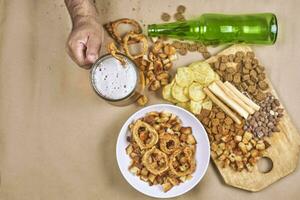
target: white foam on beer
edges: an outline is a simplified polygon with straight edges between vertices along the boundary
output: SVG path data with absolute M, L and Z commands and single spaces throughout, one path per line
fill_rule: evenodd
M 99 64 L 94 72 L 93 77 L 94 86 L 100 95 L 106 98 L 114 100 L 118 100 L 128 96 L 135 88 L 137 81 L 137 73 L 134 67 L 131 62 L 127 60 L 125 67 L 117 60 L 113 57 L 109 57 L 105 59 Z

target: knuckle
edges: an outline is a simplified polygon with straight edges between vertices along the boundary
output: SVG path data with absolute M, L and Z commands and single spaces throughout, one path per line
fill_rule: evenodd
M 72 48 L 74 45 L 74 43 L 72 39 L 70 38 L 67 42 L 66 44 L 68 48 L 72 49 Z

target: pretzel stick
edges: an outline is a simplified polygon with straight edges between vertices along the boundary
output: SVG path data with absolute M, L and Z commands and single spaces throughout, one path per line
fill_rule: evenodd
M 228 107 L 217 98 L 208 88 L 203 88 L 203 90 L 206 94 L 211 100 L 214 103 L 218 106 L 229 116 L 238 124 L 241 124 L 241 121 L 235 113 L 231 111 L 229 107 Z
M 249 113 L 238 104 L 225 94 L 221 88 L 214 82 L 207 87 L 219 98 L 230 107 L 235 111 L 241 116 L 246 119 L 248 118 L 249 114 Z
M 260 106 L 255 103 L 250 99 L 242 93 L 235 87 L 229 82 L 227 80 L 224 84 L 234 93 L 237 95 L 235 96 L 237 96 L 249 106 L 253 108 L 254 110 L 258 111 L 260 108 Z
M 219 80 L 214 81 L 216 82 L 216 83 L 227 95 L 228 96 L 237 103 L 243 108 L 250 114 L 252 114 L 256 111 L 251 107 L 249 106 L 244 102 L 234 93 L 221 81 Z

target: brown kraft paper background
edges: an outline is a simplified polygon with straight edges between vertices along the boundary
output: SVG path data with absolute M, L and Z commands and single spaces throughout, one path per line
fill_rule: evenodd
M 151 199 L 132 189 L 122 176 L 118 168 L 115 156 L 115 145 L 119 130 L 128 117 L 140 108 L 134 105 L 123 107 L 115 107 L 108 104 L 95 95 L 89 84 L 89 72 L 76 66 L 65 53 L 65 44 L 71 25 L 63 0 L 0 0 L 0 171 L 1 177 L 0 200 L 102 200 Z M 163 0 L 97 0 L 97 6 L 103 17 L 104 22 L 124 17 L 129 17 L 139 20 L 141 24 L 158 23 L 162 12 L 174 13 L 177 6 L 183 3 L 187 8 L 186 17 L 191 18 L 206 12 L 244 13 L 263 12 L 275 12 L 279 21 L 279 36 L 275 46 L 254 46 L 255 52 L 261 63 L 265 65 L 272 81 L 297 128 L 300 129 L 300 70 L 299 63 L 300 39 L 299 35 L 300 31 L 299 17 L 300 11 L 300 1 L 294 0 L 191 0 L 187 1 Z M 212 163 L 202 181 L 191 191 L 176 199 L 242 199 L 246 200 L 283 199 L 298 199 L 300 194 L 299 186 L 300 178 L 299 168 L 292 174 L 258 193 L 252 193 L 233 188 L 225 185 Z M 203 58 L 195 53 L 180 59 L 176 63 L 177 67 Z M 158 95 L 151 95 L 151 104 L 164 102 Z

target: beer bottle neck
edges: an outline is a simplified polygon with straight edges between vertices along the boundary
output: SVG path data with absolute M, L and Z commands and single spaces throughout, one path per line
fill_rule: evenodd
M 192 40 L 201 40 L 201 33 L 203 28 L 200 20 L 189 20 L 191 21 L 177 22 L 161 24 L 154 24 L 148 25 L 148 35 L 151 37 L 166 36 L 172 38 Z

